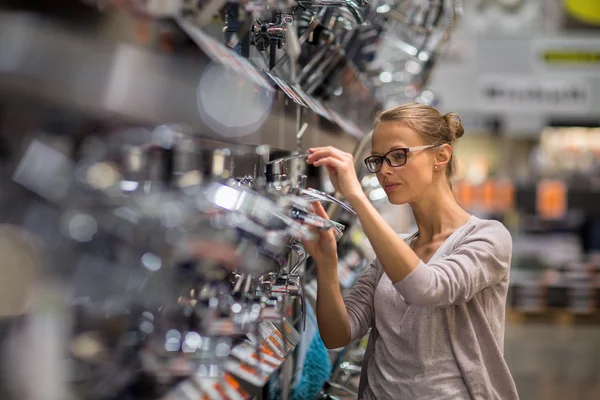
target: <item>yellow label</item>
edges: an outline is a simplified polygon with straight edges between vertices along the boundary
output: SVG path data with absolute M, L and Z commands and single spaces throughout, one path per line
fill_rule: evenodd
M 597 51 L 546 51 L 543 55 L 544 59 L 547 63 L 554 64 L 600 64 L 600 50 Z
M 596 24 L 600 25 L 600 0 L 563 0 L 564 7 L 567 13 L 573 17 L 583 22 L 591 24 Z

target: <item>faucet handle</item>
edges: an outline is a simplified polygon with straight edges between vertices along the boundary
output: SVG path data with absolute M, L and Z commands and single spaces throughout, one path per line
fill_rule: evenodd
M 351 206 L 344 202 L 343 202 L 328 194 L 312 188 L 305 189 L 301 189 L 299 194 L 302 198 L 314 201 L 321 201 L 332 202 L 338 205 L 351 214 L 356 215 L 356 213 Z
M 288 274 L 286 275 L 281 275 L 272 283 L 271 290 L 271 294 L 284 294 L 293 297 L 299 296 L 301 301 L 301 315 L 303 323 L 303 330 L 305 329 L 306 323 L 305 295 L 304 292 L 303 282 L 300 276 L 296 274 Z
M 264 169 L 265 176 L 268 182 L 283 181 L 287 179 L 287 173 L 286 162 L 299 158 L 308 157 L 310 153 L 306 152 L 277 159 L 265 163 L 265 171 Z

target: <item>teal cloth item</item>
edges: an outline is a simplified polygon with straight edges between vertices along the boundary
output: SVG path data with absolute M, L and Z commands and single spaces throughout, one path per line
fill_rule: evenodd
M 292 400 L 313 400 L 322 389 L 324 385 L 331 376 L 332 367 L 328 352 L 318 332 L 313 337 L 308 349 L 304 363 L 302 374 L 298 383 L 292 390 L 289 398 Z M 281 399 L 281 391 L 276 374 L 270 381 L 269 394 L 269 400 Z
M 292 389 L 291 400 L 313 400 L 321 390 L 326 382 L 330 377 L 332 366 L 330 361 L 328 352 L 318 332 L 314 336 L 310 344 L 306 357 L 301 377 L 297 385 Z

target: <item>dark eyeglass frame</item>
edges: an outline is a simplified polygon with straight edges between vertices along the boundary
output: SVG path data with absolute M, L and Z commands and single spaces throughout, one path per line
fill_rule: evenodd
M 415 152 L 437 147 L 441 145 L 424 145 L 422 146 L 418 146 L 406 148 L 398 148 L 392 149 L 388 152 L 382 156 L 375 156 L 377 155 L 370 156 L 364 159 L 364 162 L 368 170 L 372 173 L 376 173 L 380 171 L 383 164 L 383 159 L 391 167 L 400 167 L 406 164 L 407 160 L 407 156 L 409 152 Z M 390 153 L 401 151 L 405 152 L 404 153 L 404 160 L 402 164 L 397 165 L 393 165 L 392 161 L 387 157 Z M 369 168 L 369 160 L 379 159 L 381 162 L 378 169 L 374 171 Z

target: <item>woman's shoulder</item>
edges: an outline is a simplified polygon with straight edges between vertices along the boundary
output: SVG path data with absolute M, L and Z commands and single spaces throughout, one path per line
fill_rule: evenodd
M 479 248 L 483 247 L 497 254 L 512 253 L 512 237 L 509 231 L 504 224 L 497 220 L 485 219 L 472 216 L 469 221 L 465 230 L 458 240 L 457 246 L 474 246 Z
M 469 233 L 472 235 L 487 235 L 498 236 L 498 239 L 508 239 L 512 240 L 511 235 L 509 231 L 503 223 L 497 220 L 487 219 L 480 218 L 475 216 L 471 216 L 469 223 L 471 227 Z

